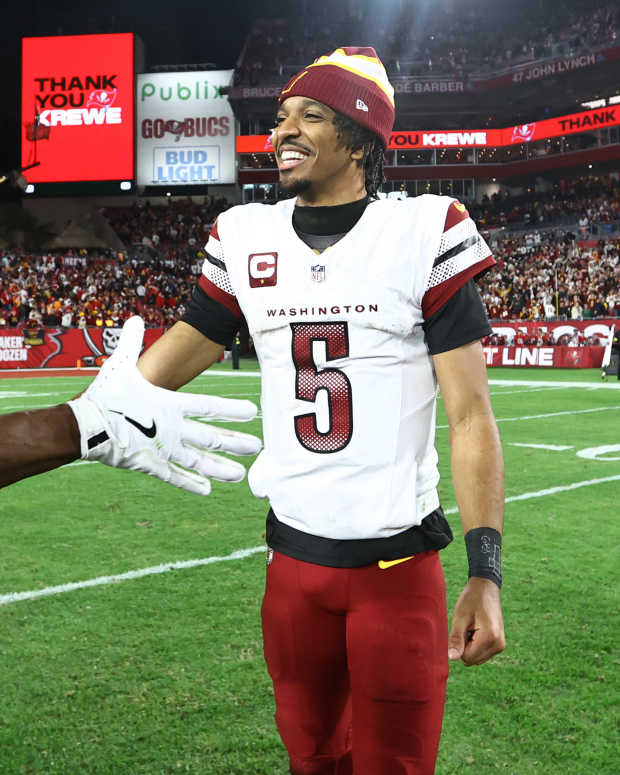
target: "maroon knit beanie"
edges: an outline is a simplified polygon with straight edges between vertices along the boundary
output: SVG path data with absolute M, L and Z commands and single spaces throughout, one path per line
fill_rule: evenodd
M 278 99 L 278 105 L 291 96 L 301 96 L 314 99 L 347 116 L 378 135 L 387 148 L 395 117 L 394 90 L 388 79 L 385 69 L 373 47 L 340 47 L 330 54 L 321 57 L 293 77 L 283 88 Z

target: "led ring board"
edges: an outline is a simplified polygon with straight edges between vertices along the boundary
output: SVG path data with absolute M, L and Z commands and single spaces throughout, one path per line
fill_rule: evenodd
M 59 183 L 97 181 L 132 181 L 134 177 L 134 128 L 135 36 L 130 33 L 22 38 L 21 164 L 30 183 Z

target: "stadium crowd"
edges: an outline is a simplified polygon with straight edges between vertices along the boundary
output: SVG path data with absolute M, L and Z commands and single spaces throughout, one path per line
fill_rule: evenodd
M 176 199 L 170 198 L 166 204 L 153 204 L 147 199 L 139 199 L 133 207 L 108 207 L 103 212 L 114 230 L 125 245 L 135 250 L 142 248 L 147 254 L 151 248 L 159 252 L 164 252 L 167 258 L 176 258 L 180 256 L 195 255 L 196 249 L 204 245 L 210 230 L 218 214 L 232 205 L 223 197 L 204 196 L 204 201 L 194 201 L 190 197 Z
M 601 230 L 601 224 L 609 224 L 620 220 L 620 183 L 616 176 L 592 176 L 559 181 L 550 192 L 531 191 L 515 196 L 499 192 L 489 197 L 485 195 L 480 204 L 474 203 L 468 204 L 471 215 L 481 229 L 492 229 L 504 227 L 523 228 L 540 228 L 550 225 L 578 223 L 579 237 L 586 238 L 596 235 Z
M 468 202 L 469 211 L 481 230 L 490 230 L 504 227 L 514 229 L 544 228 L 548 226 L 574 224 L 581 238 L 604 235 L 603 225 L 620 222 L 620 182 L 616 176 L 604 175 L 561 180 L 548 192 L 527 191 L 517 196 L 500 191 L 490 197 L 485 195 L 480 203 Z M 171 199 L 168 204 L 154 205 L 147 200 L 130 207 L 107 208 L 104 212 L 113 228 L 126 246 L 134 251 L 142 249 L 147 254 L 152 248 L 170 258 L 193 255 L 197 247 L 202 246 L 217 215 L 231 205 L 225 198 L 215 199 L 207 197 L 203 203 L 194 202 L 191 198 Z
M 75 250 L 45 254 L 30 254 L 14 250 L 0 251 L 0 327 L 77 326 L 117 327 L 132 314 L 141 314 L 149 326 L 169 326 L 182 314 L 204 261 L 204 244 L 217 214 L 231 205 L 226 200 L 207 197 L 197 200 L 178 198 L 161 205 L 140 199 L 131 207 L 106 208 L 105 215 L 127 248 L 124 252 Z M 497 193 L 467 207 L 490 243 L 498 265 L 480 280 L 481 293 L 491 320 L 519 319 L 523 320 L 578 319 L 620 316 L 620 239 L 606 238 L 600 231 L 600 224 L 620 220 L 620 185 L 615 177 L 590 177 L 560 182 L 549 193 L 527 193 L 515 198 Z M 576 233 L 548 225 L 566 217 L 576 228 Z M 523 231 L 514 231 L 515 223 L 530 227 Z
M 404 75 L 452 75 L 460 78 L 497 71 L 531 61 L 575 55 L 602 47 L 618 45 L 618 7 L 616 3 L 578 0 L 565 0 L 551 7 L 541 3 L 523 2 L 513 7 L 509 5 L 467 7 L 445 0 L 436 4 L 432 14 L 425 15 L 414 3 L 403 4 L 398 16 L 385 12 L 378 20 L 373 13 L 372 40 L 391 76 Z M 342 40 L 366 40 L 368 36 L 368 18 L 362 1 L 338 5 L 332 3 L 312 6 L 312 13 L 297 14 L 275 21 L 262 19 L 257 21 L 251 31 L 236 71 L 237 83 L 254 85 L 288 77 L 320 52 L 327 52 L 342 44 Z M 497 35 L 498 26 L 502 28 L 502 35 Z
M 141 314 L 147 326 L 169 326 L 182 314 L 203 263 L 197 252 L 191 260 L 186 257 L 158 258 L 143 255 L 115 258 L 85 255 L 85 251 L 68 251 L 64 254 L 30 255 L 14 251 L 0 255 L 0 326 L 38 328 L 42 326 L 67 328 L 75 326 L 118 327 L 132 314 Z
M 522 236 L 511 235 L 491 241 L 491 246 L 498 265 L 487 273 L 480 283 L 481 294 L 491 320 L 512 320 L 516 319 L 538 321 L 559 319 L 574 320 L 620 316 L 620 239 L 600 240 L 592 245 L 590 240 L 582 245 L 570 234 L 532 232 Z
M 169 326 L 181 315 L 201 268 L 204 256 L 202 249 L 217 215 L 231 205 L 226 199 L 207 196 L 198 201 L 188 198 L 170 199 L 164 205 L 153 204 L 148 200 L 139 200 L 131 207 L 109 207 L 103 213 L 127 248 L 124 252 L 91 252 L 77 249 L 40 255 L 25 254 L 19 251 L 5 251 L 0 257 L 0 327 L 75 326 L 117 327 L 133 314 L 138 313 L 144 318 L 147 326 Z

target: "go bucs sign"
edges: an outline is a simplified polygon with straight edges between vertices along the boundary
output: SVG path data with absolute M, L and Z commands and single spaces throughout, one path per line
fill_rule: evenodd
M 219 71 L 178 72 L 140 74 L 138 78 L 137 95 L 137 185 L 161 186 L 235 183 L 235 134 L 233 113 L 223 89 L 231 83 L 233 70 Z

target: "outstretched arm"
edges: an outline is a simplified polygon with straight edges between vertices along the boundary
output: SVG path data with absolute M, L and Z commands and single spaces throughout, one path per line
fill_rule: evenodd
M 172 326 L 164 335 L 155 341 L 141 357 L 138 363 L 138 367 L 143 376 L 152 384 L 171 390 L 175 390 L 186 384 L 210 366 L 217 362 L 225 347 L 209 339 L 192 326 L 180 320 Z
M 23 412 L 0 417 L 0 486 L 55 468 L 78 458 L 97 460 L 111 466 L 141 471 L 198 494 L 209 494 L 211 478 L 226 481 L 241 481 L 246 469 L 239 463 L 213 453 L 225 452 L 237 455 L 249 455 L 257 453 L 262 443 L 254 436 L 207 425 L 199 419 L 250 420 L 257 414 L 256 406 L 247 401 L 175 392 L 152 385 L 135 366 L 143 340 L 144 323 L 136 316 L 126 323 L 114 354 L 104 365 L 96 378 L 82 395 L 67 404 L 31 412 Z M 220 347 L 184 324 L 177 324 L 182 332 L 169 338 L 157 358 L 145 358 L 149 372 L 164 383 L 176 387 L 188 381 L 219 356 Z
M 73 413 L 68 405 L 64 404 L 49 408 L 10 414 L 0 416 L 0 488 L 24 478 L 50 470 L 80 458 L 80 434 L 77 422 Z
M 432 357 L 450 427 L 451 466 L 453 482 L 470 564 L 470 577 L 455 607 L 449 641 L 449 655 L 451 659 L 462 659 L 466 665 L 481 664 L 505 648 L 505 641 L 500 599 L 501 573 L 501 535 L 503 526 L 504 472 L 502 448 L 490 401 L 485 363 L 481 344 L 477 341 Z

